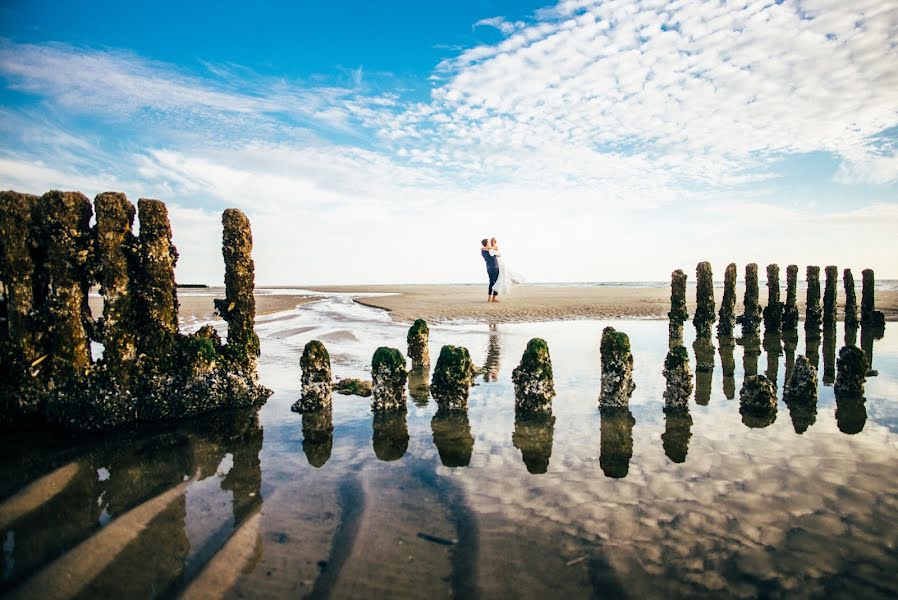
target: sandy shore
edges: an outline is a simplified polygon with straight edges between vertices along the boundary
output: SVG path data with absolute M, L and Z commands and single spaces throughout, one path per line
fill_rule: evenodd
M 398 295 L 357 299 L 362 304 L 388 310 L 395 321 L 410 322 L 419 317 L 431 321 L 443 321 L 457 319 L 471 319 L 489 322 L 529 322 L 581 318 L 607 319 L 618 318 L 666 319 L 670 304 L 670 288 L 620 287 L 568 287 L 522 286 L 515 289 L 513 294 L 498 303 L 486 303 L 485 286 L 463 285 L 380 285 L 376 286 L 344 286 L 307 288 L 313 290 L 357 293 L 392 292 Z M 877 308 L 885 313 L 888 320 L 898 320 L 898 291 L 878 291 L 877 296 Z M 694 312 L 694 288 L 688 288 L 687 292 L 690 314 Z M 742 286 L 737 286 L 737 313 L 741 311 Z M 718 307 L 723 290 L 719 288 L 715 290 Z M 766 289 L 762 289 L 762 306 L 765 302 Z M 803 315 L 804 303 L 799 301 L 799 309 Z M 840 300 L 845 300 L 840 289 Z

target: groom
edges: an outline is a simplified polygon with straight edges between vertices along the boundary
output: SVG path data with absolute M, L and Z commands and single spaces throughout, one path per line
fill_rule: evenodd
M 490 253 L 491 248 L 489 240 L 485 238 L 482 241 L 481 253 L 485 261 L 489 280 L 488 295 L 488 302 L 498 302 L 498 292 L 494 291 L 494 286 L 498 280 L 499 272 L 499 265 L 496 257 Z

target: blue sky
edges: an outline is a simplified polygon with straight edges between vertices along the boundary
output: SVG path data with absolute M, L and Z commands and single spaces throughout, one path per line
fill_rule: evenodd
M 767 262 L 873 267 L 881 277 L 898 277 L 898 59 L 898 6 L 876 1 L 714 2 L 564 0 L 560 3 L 502 2 L 304 2 L 260 7 L 239 3 L 4 2 L 0 7 L 0 187 L 40 193 L 50 188 L 77 189 L 90 196 L 110 188 L 132 197 L 157 197 L 168 202 L 181 258 L 178 280 L 220 282 L 219 212 L 230 205 L 243 209 L 253 221 L 259 284 L 478 281 L 483 275 L 476 244 L 484 235 L 497 235 L 514 267 L 536 281 L 665 279 L 672 269 L 710 259 L 720 273 L 726 263 Z

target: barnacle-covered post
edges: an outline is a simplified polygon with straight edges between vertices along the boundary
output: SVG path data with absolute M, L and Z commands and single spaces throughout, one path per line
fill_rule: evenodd
M 698 337 L 703 338 L 709 338 L 711 335 L 711 326 L 716 320 L 712 270 L 710 262 L 705 261 L 698 263 L 696 270 L 697 281 L 696 288 L 696 308 L 693 321 Z
M 607 327 L 603 330 L 600 349 L 601 361 L 601 392 L 599 401 L 601 407 L 627 407 L 632 393 L 635 387 L 632 376 L 633 368 L 633 358 L 630 348 L 629 338 L 625 333 L 617 331 L 612 327 Z
M 515 388 L 516 404 L 516 413 L 551 413 L 552 407 L 552 400 L 555 395 L 553 378 L 552 365 L 547 344 L 543 339 L 535 338 L 529 341 L 518 367 L 513 370 L 512 379 Z
M 767 306 L 763 309 L 763 318 L 766 332 L 780 332 L 782 328 L 784 306 L 780 299 L 780 289 L 779 268 L 777 264 L 771 264 L 767 266 L 767 276 L 768 298 Z
M 820 304 L 820 297 L 819 266 L 808 266 L 806 271 L 807 287 L 806 315 L 805 320 L 805 328 L 806 332 L 819 332 L 821 325 L 822 310 Z
M 387 347 L 379 347 L 375 352 L 372 358 L 372 375 L 373 387 L 372 410 L 386 410 L 405 409 L 406 402 L 405 393 L 407 375 L 405 358 L 399 350 Z
M 786 270 L 787 276 L 786 300 L 783 311 L 783 330 L 796 330 L 799 322 L 799 314 L 797 306 L 797 277 L 798 269 L 797 265 L 788 265 Z
M 225 265 L 225 300 L 215 300 L 216 309 L 228 325 L 228 339 L 225 350 L 231 362 L 246 375 L 255 377 L 257 359 L 260 353 L 259 339 L 254 330 L 255 313 L 254 284 L 254 262 L 252 258 L 253 241 L 249 220 L 241 210 L 231 208 L 224 211 L 222 217 L 223 231 L 222 248 Z
M 433 374 L 431 384 L 431 393 L 441 408 L 452 410 L 467 410 L 468 393 L 473 382 L 473 367 L 469 353 L 466 348 L 449 345 L 442 346 Z
M 736 284 L 737 270 L 735 263 L 730 263 L 725 270 L 723 295 L 719 312 L 719 319 L 717 328 L 719 338 L 721 338 L 721 344 L 724 344 L 723 339 L 732 338 L 735 325 Z
M 686 284 L 687 276 L 680 268 L 671 273 L 671 308 L 668 314 L 669 318 L 669 341 L 671 345 L 678 345 L 682 343 L 683 331 L 683 324 L 688 318 L 688 312 L 686 302 Z
M 799 355 L 796 360 L 786 384 L 784 392 L 784 399 L 788 405 L 794 402 L 811 402 L 816 403 L 818 395 L 817 389 L 818 385 L 817 368 L 803 355 Z
M 323 343 L 318 340 L 311 340 L 305 346 L 300 361 L 302 372 L 301 382 L 302 386 L 302 397 L 294 403 L 290 410 L 302 413 L 322 410 L 331 406 L 332 400 L 332 377 L 329 353 Z
M 132 231 L 135 209 L 123 193 L 105 192 L 96 196 L 94 203 L 96 218 L 94 268 L 100 294 L 104 300 L 103 315 L 100 324 L 100 335 L 104 348 L 102 362 L 109 377 L 119 385 L 126 386 L 133 379 L 137 356 L 137 339 L 135 329 L 136 307 L 132 293 L 137 261 L 137 241 Z
M 838 270 L 836 266 L 825 266 L 825 283 L 823 299 L 823 322 L 824 326 L 836 323 L 837 305 L 837 296 Z
M 421 319 L 417 319 L 410 328 L 407 335 L 408 355 L 411 360 L 411 367 L 413 371 L 426 371 L 429 367 L 430 362 L 429 349 L 429 329 L 425 320 Z
M 750 427 L 765 427 L 775 421 L 777 406 L 776 390 L 774 384 L 763 375 L 746 375 L 740 394 L 740 412 L 743 418 L 743 423 Z
M 759 335 L 759 329 L 762 312 L 759 303 L 758 272 L 757 264 L 751 263 L 746 266 L 745 275 L 744 310 L 738 320 L 741 324 L 743 337 L 754 337 Z
M 855 328 L 859 325 L 857 309 L 857 304 L 855 284 L 851 270 L 846 268 L 843 272 L 843 281 L 845 296 L 845 304 L 844 309 L 845 315 L 844 319 L 846 328 Z
M 137 330 L 137 347 L 139 355 L 144 355 L 149 366 L 159 369 L 159 375 L 168 372 L 178 330 L 178 305 L 174 269 L 178 256 L 177 251 L 171 240 L 172 234 L 166 206 L 160 200 L 141 198 L 138 202 L 138 217 L 140 222 L 139 247 L 141 271 L 136 289 L 139 303 L 139 326 Z
M 840 349 L 837 364 L 837 370 L 834 391 L 837 398 L 859 398 L 863 397 L 868 364 L 865 354 L 861 349 L 855 346 L 845 346 Z

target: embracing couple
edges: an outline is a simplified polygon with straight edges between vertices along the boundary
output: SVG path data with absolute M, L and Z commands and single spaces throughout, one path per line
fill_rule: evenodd
M 507 268 L 500 252 L 496 238 L 484 239 L 482 241 L 481 253 L 485 261 L 489 280 L 488 295 L 488 302 L 499 302 L 499 295 L 509 293 L 513 285 L 523 283 L 524 277 Z

